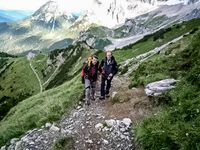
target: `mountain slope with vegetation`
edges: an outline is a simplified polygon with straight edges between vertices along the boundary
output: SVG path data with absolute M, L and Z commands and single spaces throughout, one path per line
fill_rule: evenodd
M 13 70 L 17 69 L 21 71 L 20 72 L 11 71 L 22 78 L 18 78 L 18 84 L 15 84 L 7 82 L 7 86 L 15 85 L 19 85 L 18 89 L 20 90 L 24 88 L 28 91 L 33 91 L 34 88 L 38 89 L 36 93 L 32 93 L 26 97 L 19 97 L 15 101 L 16 103 L 7 99 L 1 100 L 2 104 L 12 102 L 8 105 L 6 105 L 7 111 L 2 117 L 3 118 L 0 122 L 1 130 L 0 137 L 1 135 L 0 145 L 4 144 L 10 139 L 20 135 L 32 128 L 37 127 L 43 124 L 48 121 L 53 121 L 58 119 L 64 113 L 69 111 L 78 101 L 82 95 L 83 88 L 80 79 L 79 74 L 83 63 L 90 53 L 90 50 L 85 48 L 84 44 L 78 44 L 75 46 L 71 46 L 67 49 L 63 49 L 52 51 L 49 55 L 40 53 L 28 61 L 26 57 L 13 58 L 14 64 L 18 62 L 19 64 L 11 66 Z M 29 63 L 31 62 L 34 69 L 42 82 L 44 92 L 39 93 L 39 87 L 37 79 L 34 73 L 30 68 Z M 6 76 L 4 80 L 8 81 L 14 81 L 13 78 L 9 80 L 9 76 Z M 9 95 L 15 94 L 15 90 L 13 90 Z M 23 82 L 26 78 L 27 77 L 29 81 Z M 5 89 L 4 94 L 10 91 Z M 2 111 L 6 109 L 1 105 Z M 12 74 L 8 74 L 12 77 L 16 77 Z M 10 71 L 6 68 L 6 72 Z M 26 77 L 22 76 L 26 74 Z M 5 82 L 1 82 L 2 85 Z M 32 80 L 30 81 L 30 76 Z M 2 74 L 5 76 L 5 73 Z
M 200 19 L 193 19 L 193 20 L 174 25 L 170 27 L 162 29 L 153 34 L 148 35 L 136 43 L 114 51 L 113 54 L 120 65 L 130 59 L 134 58 L 139 55 L 161 46 L 169 42 L 178 37 L 183 36 L 181 40 L 170 44 L 163 50 L 146 61 L 142 62 L 137 69 L 130 73 L 130 78 L 132 83 L 129 87 L 145 85 L 151 82 L 171 77 L 180 80 L 176 89 L 153 100 L 163 109 L 154 116 L 150 116 L 139 123 L 133 130 L 136 134 L 137 141 L 142 149 L 168 149 L 177 148 L 187 149 L 189 146 L 194 149 L 199 146 L 198 138 L 199 124 L 198 109 L 199 89 L 199 46 L 200 40 L 199 29 Z M 38 75 L 41 81 L 43 88 L 43 92 L 39 93 L 39 84 L 32 87 L 31 92 L 34 88 L 38 90 L 28 98 L 24 99 L 19 99 L 18 104 L 9 108 L 9 112 L 4 116 L 0 122 L 0 146 L 5 145 L 11 139 L 20 136 L 29 130 L 43 125 L 47 122 L 51 122 L 59 120 L 64 113 L 69 112 L 81 98 L 83 89 L 79 74 L 83 63 L 88 56 L 94 53 L 99 56 L 100 61 L 104 56 L 104 52 L 100 51 L 91 50 L 89 46 L 81 42 L 67 48 L 55 50 L 47 54 L 40 53 L 28 61 L 25 57 L 14 58 L 10 58 L 4 63 L 12 63 L 8 69 L 3 64 L 0 70 L 7 70 L 1 75 L 6 77 L 4 80 L 10 81 L 5 74 L 10 68 L 17 69 L 22 68 L 19 72 L 23 75 L 27 69 L 28 78 L 34 80 L 30 82 L 38 83 L 36 76 L 30 68 L 29 63 L 31 63 L 35 71 Z M 121 74 L 126 73 L 128 68 L 133 66 L 129 65 L 127 69 L 122 67 Z M 13 64 L 20 61 L 19 66 Z M 25 89 L 28 89 L 33 85 L 31 84 Z M 14 83 L 7 84 L 8 87 Z
M 200 104 L 199 100 L 200 98 L 199 87 L 200 83 L 199 78 L 200 71 L 199 64 L 199 60 L 200 52 L 199 54 L 200 44 L 200 34 L 198 30 L 193 37 L 192 33 L 186 37 L 182 41 L 173 44 L 161 54 L 155 56 L 151 59 L 141 64 L 137 70 L 133 74 L 132 79 L 134 83 L 133 85 L 145 85 L 151 82 L 167 78 L 174 78 L 179 80 L 176 88 L 170 92 L 164 94 L 154 99 L 155 103 L 159 105 L 163 105 L 162 111 L 158 113 L 153 116 L 146 119 L 136 126 L 136 136 L 139 143 L 143 149 L 150 149 L 154 150 L 165 149 L 199 149 L 200 147 L 199 137 L 200 133 L 199 122 L 199 108 Z
M 7 142 L 9 140 L 15 137 L 17 137 L 29 130 L 33 128 L 38 127 L 46 123 L 46 122 L 58 120 L 63 113 L 69 112 L 78 101 L 80 98 L 82 94 L 82 87 L 81 82 L 79 77 L 74 77 L 72 80 L 67 82 L 60 86 L 36 95 L 29 98 L 21 102 L 16 106 L 12 108 L 6 116 L 0 122 L 0 144 L 1 146 Z
M 9 57 L 3 67 L 1 68 L 0 77 L 1 82 L 0 83 L 0 109 L 1 119 L 9 110 L 11 108 L 24 99 L 33 95 L 39 92 L 39 85 L 35 76 L 32 72 L 27 59 L 25 58 L 11 58 Z M 1 61 L 6 59 L 4 58 L 0 58 Z

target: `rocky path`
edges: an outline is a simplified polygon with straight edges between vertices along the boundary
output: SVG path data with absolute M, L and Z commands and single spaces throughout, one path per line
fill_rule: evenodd
M 58 122 L 51 124 L 52 123 L 47 123 L 40 128 L 31 130 L 18 139 L 13 139 L 10 141 L 11 145 L 8 148 L 2 147 L 1 150 L 6 150 L 4 149 L 13 150 L 47 150 L 51 149 L 57 139 L 63 137 L 72 137 L 74 141 L 74 149 L 79 150 L 132 150 L 136 148 L 133 143 L 134 137 L 131 130 L 135 123 L 141 118 L 149 113 L 151 109 L 148 99 L 145 95 L 143 89 L 128 89 L 128 79 L 121 77 L 115 77 L 113 80 L 113 84 L 111 94 L 113 96 L 121 92 L 123 95 L 123 93 L 127 96 L 125 101 L 118 103 L 114 104 L 111 102 L 111 98 L 104 101 L 96 100 L 92 102 L 90 106 L 87 106 L 81 103 L 72 111 L 70 115 L 64 115 Z M 99 92 L 96 92 L 97 96 L 99 96 Z M 99 91 L 99 82 L 97 91 Z M 120 95 L 122 97 L 126 96 Z

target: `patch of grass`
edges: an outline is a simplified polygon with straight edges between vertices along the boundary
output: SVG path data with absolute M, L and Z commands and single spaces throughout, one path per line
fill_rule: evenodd
M 119 70 L 120 74 L 122 75 L 128 72 L 128 66 L 127 66 L 123 67 L 123 68 Z
M 94 48 L 101 50 L 103 50 L 105 46 L 112 44 L 111 41 L 107 40 L 109 39 L 100 38 L 102 39 L 97 39 L 94 44 Z
M 32 65 L 39 76 L 41 81 L 43 82 L 41 83 L 44 83 L 52 73 L 54 71 L 52 68 L 52 72 L 48 72 L 45 77 L 43 70 L 44 72 L 45 68 L 46 70 L 48 66 L 47 61 L 48 58 L 47 55 L 46 55 L 42 53 L 38 54 L 31 60 Z
M 67 82 L 62 85 L 55 88 L 36 95 L 29 98 L 21 102 L 10 110 L 8 114 L 0 121 L 0 146 L 4 145 L 9 140 L 15 137 L 18 137 L 27 131 L 33 128 L 41 126 L 47 122 L 50 122 L 58 120 L 62 114 L 63 114 L 70 111 L 77 102 L 81 96 L 82 94 L 83 89 L 80 78 L 79 76 L 78 76 Z
M 9 54 L 4 52 L 0 52 L 0 57 L 3 58 L 8 57 L 12 58 L 16 58 L 17 56 Z
M 121 89 L 121 91 L 120 89 L 112 99 L 111 97 L 111 100 L 112 104 L 119 103 L 121 103 L 129 101 L 133 96 L 133 92 L 131 90 L 125 89 Z
M 117 96 L 113 97 L 111 100 L 112 104 L 119 103 L 120 101 L 119 97 Z
M 74 142 L 73 138 L 69 137 L 62 137 L 60 138 L 55 142 L 53 146 L 53 150 L 74 150 L 75 149 L 74 146 Z
M 167 100 L 167 102 L 159 113 L 155 115 L 145 119 L 137 125 L 138 126 L 134 129 L 136 134 L 136 138 L 142 149 L 154 150 L 167 149 L 165 150 L 184 149 L 196 150 L 200 149 L 200 100 L 200 94 L 199 90 L 200 86 L 200 80 L 199 76 L 200 72 L 200 63 L 199 59 L 200 55 L 200 33 L 197 33 L 193 38 L 191 44 L 188 45 L 188 47 L 181 51 L 177 52 L 176 57 L 170 57 L 168 61 L 161 61 L 166 59 L 162 57 L 157 65 L 161 65 L 163 67 L 155 71 L 151 72 L 152 77 L 157 72 L 163 73 L 165 66 L 169 69 L 163 74 L 172 76 L 171 70 L 176 74 L 180 81 L 175 89 L 171 91 L 165 96 L 161 97 L 160 101 L 161 100 Z M 147 63 L 145 67 L 149 67 Z M 143 66 L 146 71 L 147 69 Z M 152 68 L 148 68 L 151 70 Z
M 90 33 L 91 36 L 94 36 L 99 38 L 103 38 L 109 36 L 113 35 L 112 34 L 112 30 L 106 27 L 100 26 L 96 27 L 93 27 L 89 28 L 86 32 Z

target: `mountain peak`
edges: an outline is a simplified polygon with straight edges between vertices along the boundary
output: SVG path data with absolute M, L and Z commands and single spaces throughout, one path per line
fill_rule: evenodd
M 61 5 L 61 4 L 57 2 L 50 0 L 52 1 L 49 1 L 40 7 L 31 17 L 27 18 L 27 20 L 38 27 L 46 28 L 47 29 L 51 31 L 51 32 L 63 27 L 64 25 L 67 29 L 77 18 L 77 16 L 76 16 L 72 13 L 67 12 Z
M 54 19 L 57 18 L 61 16 L 66 16 L 64 17 L 70 19 L 74 17 L 72 14 L 67 12 L 67 10 L 62 9 L 62 7 L 55 1 L 49 0 L 51 1 L 49 1 L 43 5 L 33 14 L 32 19 L 33 20 L 39 20 L 41 21 L 48 22 L 52 20 L 56 20 Z

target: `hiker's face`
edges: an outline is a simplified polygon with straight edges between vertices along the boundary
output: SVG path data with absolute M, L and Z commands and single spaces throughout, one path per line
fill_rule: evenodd
M 92 61 L 92 57 L 89 57 L 88 60 L 90 63 Z
M 97 64 L 97 60 L 98 59 L 94 58 L 93 57 L 92 62 L 95 66 Z
M 107 52 L 106 56 L 108 60 L 110 60 L 112 56 L 112 53 L 111 52 Z

